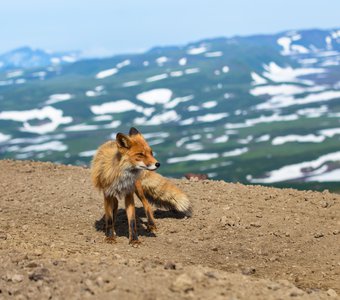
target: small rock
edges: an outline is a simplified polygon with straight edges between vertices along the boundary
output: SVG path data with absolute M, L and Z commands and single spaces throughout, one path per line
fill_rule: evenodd
M 276 283 L 269 283 L 267 286 L 268 289 L 275 291 L 280 289 L 280 285 Z
M 6 240 L 7 238 L 7 234 L 4 232 L 0 232 L 0 240 Z
M 93 295 L 95 292 L 95 286 L 93 282 L 89 279 L 86 279 L 84 283 L 85 283 L 87 291 L 91 293 Z
M 303 291 L 298 289 L 293 289 L 295 290 L 291 291 L 289 295 L 292 297 L 296 297 L 301 296 L 305 293 Z
M 46 279 L 49 275 L 49 270 L 46 268 L 41 268 L 37 269 L 30 274 L 29 277 L 30 280 L 37 281 Z
M 220 224 L 221 222 L 222 226 L 226 226 L 228 222 L 228 220 L 226 216 L 222 216 L 220 219 Z
M 41 256 L 43 253 L 42 249 L 36 249 L 34 252 L 35 255 L 37 256 Z
M 217 273 L 213 271 L 209 271 L 203 274 L 209 278 L 217 279 L 219 278 L 218 273 Z
M 326 201 L 322 201 L 321 203 L 321 207 L 324 208 L 325 208 L 329 207 L 329 203 Z
M 324 236 L 324 234 L 322 233 L 315 233 L 314 236 L 314 238 L 320 238 Z
M 103 286 L 105 282 L 104 283 L 104 279 L 100 276 L 99 275 L 96 279 L 96 283 L 99 287 Z
M 193 268 L 190 272 L 191 279 L 192 279 L 196 282 L 201 282 L 205 280 L 206 278 L 205 274 L 204 273 L 199 267 L 197 267 Z
M 24 276 L 20 274 L 16 274 L 11 277 L 12 282 L 19 283 L 17 282 L 22 282 L 24 278 Z
M 22 227 L 23 231 L 27 231 L 28 229 L 28 225 L 23 225 Z
M 327 295 L 331 297 L 336 298 L 338 295 L 336 291 L 332 289 L 328 289 L 327 291 Z
M 250 226 L 258 228 L 261 227 L 261 224 L 260 224 L 256 222 L 252 222 L 251 224 L 250 222 Z
M 252 267 L 245 267 L 241 269 L 242 274 L 245 275 L 252 275 L 256 273 L 256 269 Z
M 38 264 L 35 262 L 30 262 L 25 266 L 28 268 L 34 268 L 38 267 Z
M 211 250 L 216 252 L 217 250 L 218 252 L 218 247 L 214 247 L 212 248 L 211 249 Z
M 340 234 L 340 230 L 334 230 L 333 233 L 333 235 L 337 235 Z
M 176 268 L 176 264 L 170 261 L 166 262 L 164 265 L 164 269 L 169 270 L 175 270 Z
M 184 292 L 186 293 L 193 290 L 194 288 L 192 279 L 185 273 L 178 276 L 171 285 L 170 288 L 173 292 Z

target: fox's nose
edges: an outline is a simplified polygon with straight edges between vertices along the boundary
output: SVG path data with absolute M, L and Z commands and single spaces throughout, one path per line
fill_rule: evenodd
M 154 164 L 156 165 L 155 166 L 158 168 L 160 167 L 160 163 L 158 162 Z

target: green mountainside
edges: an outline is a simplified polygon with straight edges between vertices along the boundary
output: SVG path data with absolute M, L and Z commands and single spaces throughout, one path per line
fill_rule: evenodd
M 161 163 L 160 173 L 169 176 L 180 177 L 187 173 L 205 173 L 211 178 L 255 184 L 259 183 L 288 187 L 337 190 L 340 174 L 340 30 L 307 30 L 285 32 L 274 35 L 209 39 L 183 46 L 158 47 L 141 54 L 116 56 L 109 58 L 79 60 L 74 62 L 60 63 L 51 57 L 51 64 L 33 68 L 0 68 L 0 158 L 46 160 L 69 164 L 88 165 L 96 148 L 107 139 L 114 138 L 117 132 L 127 132 L 131 126 L 137 127 L 146 137 Z

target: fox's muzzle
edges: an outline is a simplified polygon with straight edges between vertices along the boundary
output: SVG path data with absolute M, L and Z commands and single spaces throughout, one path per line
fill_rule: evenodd
M 159 168 L 160 167 L 160 163 L 158 162 L 154 163 L 156 164 L 151 164 L 147 166 L 147 169 L 151 171 L 153 171 Z

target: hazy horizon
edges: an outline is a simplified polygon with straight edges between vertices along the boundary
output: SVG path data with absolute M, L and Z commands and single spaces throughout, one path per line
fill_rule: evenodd
M 340 28 L 337 12 L 340 8 L 340 2 L 331 0 L 321 3 L 311 3 L 306 0 L 302 0 L 297 3 L 291 0 L 274 2 L 267 0 L 260 0 L 255 3 L 243 0 L 233 3 L 228 3 L 216 0 L 212 0 L 208 2 L 200 0 L 182 2 L 178 0 L 160 2 L 155 0 L 141 1 L 134 0 L 126 1 L 118 1 L 100 0 L 95 3 L 84 3 L 80 0 L 51 2 L 47 2 L 40 0 L 33 0 L 26 4 L 18 0 L 6 1 L 2 4 L 1 35 L 0 54 L 19 47 L 25 46 L 53 51 L 60 51 L 79 50 L 86 56 L 105 56 L 126 53 L 142 52 L 156 46 L 180 45 L 208 38 L 255 35 L 260 34 L 271 34 L 289 30 L 320 29 Z

